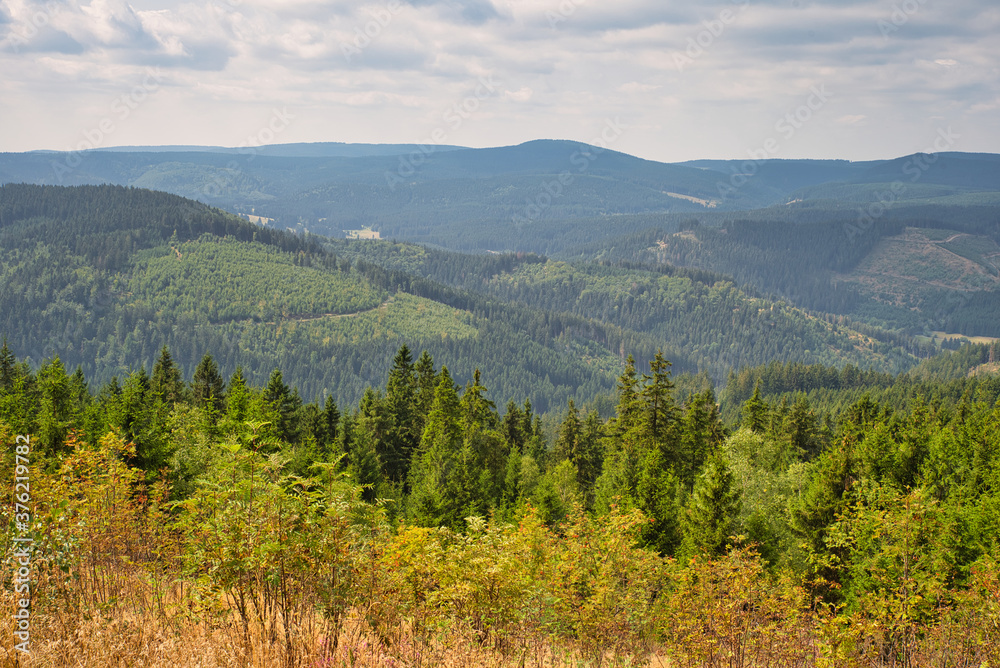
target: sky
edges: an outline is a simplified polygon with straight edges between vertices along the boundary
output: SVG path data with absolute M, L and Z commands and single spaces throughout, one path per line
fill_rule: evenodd
M 406 143 L 501 146 L 548 138 L 604 143 L 617 150 L 664 163 L 705 158 L 835 158 L 857 160 L 891 158 L 922 151 L 1000 152 L 1000 3 L 994 0 L 725 0 L 714 2 L 663 0 L 283 0 L 133 0 L 0 0 L 0 151 L 178 144 L 240 146 L 295 142 Z

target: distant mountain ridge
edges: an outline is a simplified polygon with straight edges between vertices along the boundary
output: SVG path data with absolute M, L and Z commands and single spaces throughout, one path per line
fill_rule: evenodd
M 197 152 L 245 155 L 250 152 L 260 155 L 279 157 L 359 157 L 404 155 L 421 148 L 420 144 L 384 144 L 325 142 L 301 142 L 293 143 L 235 147 L 188 145 L 140 146 L 124 146 L 97 148 L 96 151 L 125 153 L 188 153 Z M 434 151 L 448 151 L 465 149 L 468 147 L 449 145 L 435 145 Z
M 993 251 L 1000 219 L 1000 154 L 947 152 L 860 162 L 837 160 L 702 160 L 671 164 L 642 159 L 617 151 L 566 140 L 536 140 L 513 146 L 487 148 L 401 144 L 281 144 L 250 149 L 206 147 L 123 147 L 72 154 L 43 152 L 0 155 L 0 182 L 57 185 L 119 184 L 167 192 L 266 221 L 271 228 L 343 238 L 351 230 L 370 229 L 383 237 L 462 252 L 532 252 L 562 259 L 616 259 L 654 264 L 662 262 L 723 273 L 812 310 L 837 313 L 916 334 L 939 330 L 986 336 L 1000 335 L 1000 319 L 989 314 L 1000 296 L 994 277 L 998 260 Z M 914 229 L 938 230 L 919 247 L 948 264 L 941 270 L 918 252 L 902 253 Z M 937 234 L 970 234 L 966 244 L 939 244 Z
M 569 397 L 583 402 L 612 393 L 627 354 L 649 360 L 661 349 L 679 372 L 700 372 L 721 381 L 731 369 L 775 359 L 902 371 L 918 362 L 906 340 L 868 327 L 864 333 L 843 322 L 831 322 L 743 290 L 723 276 L 701 272 L 554 261 L 535 255 L 470 255 L 429 251 L 419 246 L 381 241 L 331 241 L 262 227 L 216 209 L 166 193 L 116 186 L 57 187 L 10 184 L 0 187 L 0 329 L 15 353 L 36 363 L 57 354 L 71 368 L 79 364 L 100 383 L 151 364 L 164 344 L 187 375 L 208 351 L 228 375 L 240 365 L 248 379 L 261 384 L 278 365 L 309 398 L 333 393 L 339 401 L 357 402 L 367 386 L 380 384 L 395 350 L 405 342 L 414 350 L 427 349 L 463 383 L 480 367 L 491 380 L 495 401 L 527 396 L 540 411 L 563 406 Z

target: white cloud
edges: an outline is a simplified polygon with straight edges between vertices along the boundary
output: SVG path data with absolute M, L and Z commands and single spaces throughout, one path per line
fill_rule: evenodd
M 634 81 L 620 85 L 617 90 L 624 93 L 647 93 L 662 88 L 662 85 L 644 84 Z
M 534 91 L 529 87 L 525 86 L 516 91 L 505 90 L 504 95 L 509 99 L 511 99 L 517 102 L 525 102 L 531 99 Z
M 856 115 L 848 115 L 842 116 L 836 119 L 835 123 L 842 125 L 856 125 L 862 122 L 867 119 L 867 116 L 862 114 L 858 114 Z
M 894 0 L 813 0 L 792 6 L 785 0 L 754 0 L 719 32 L 716 20 L 740 3 L 718 0 L 698 4 L 667 0 L 399 0 L 241 0 L 69 0 L 53 5 L 44 30 L 17 45 L 38 5 L 21 0 L 0 0 L 0 86 L 11 93 L 0 97 L 0 116 L 19 119 L 0 127 L 0 150 L 27 150 L 75 137 L 88 121 L 75 110 L 101 106 L 131 86 L 146 66 L 163 67 L 169 81 L 142 114 L 135 114 L 114 138 L 137 137 L 136 143 L 219 143 L 244 120 L 251 131 L 269 104 L 286 104 L 299 110 L 283 141 L 421 141 L 440 122 L 443 111 L 469 94 L 481 76 L 494 76 L 501 92 L 462 125 L 459 140 L 472 145 L 507 145 L 545 136 L 589 141 L 607 117 L 621 116 L 633 129 L 621 137 L 620 149 L 661 160 L 741 156 L 774 134 L 774 121 L 801 104 L 811 86 L 826 85 L 835 95 L 783 149 L 781 156 L 872 158 L 901 154 L 923 139 L 928 116 L 961 126 L 966 148 L 1000 151 L 1000 131 L 988 120 L 999 96 L 1000 10 L 987 0 L 955 0 L 948 5 L 925 3 L 887 38 L 879 32 L 878 21 L 892 15 Z M 691 66 L 679 72 L 670 57 L 713 26 L 716 31 Z M 360 32 L 367 40 L 354 57 L 345 57 L 343 44 L 353 45 Z

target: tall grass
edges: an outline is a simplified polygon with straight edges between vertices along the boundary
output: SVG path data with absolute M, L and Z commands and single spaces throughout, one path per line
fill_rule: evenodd
M 0 614 L 0 666 L 110 666 L 467 667 L 643 666 L 754 668 L 799 667 L 988 666 L 1000 658 L 1000 579 L 994 560 L 974 568 L 969 585 L 942 597 L 930 620 L 910 626 L 880 615 L 877 604 L 850 614 L 818 603 L 792 576 L 771 573 L 752 548 L 735 548 L 722 558 L 679 563 L 636 547 L 636 537 L 647 519 L 637 512 L 618 512 L 596 519 L 578 511 L 557 530 L 544 526 L 531 511 L 516 526 L 471 519 L 465 532 L 388 525 L 379 510 L 360 501 L 359 491 L 326 471 L 310 482 L 286 477 L 283 464 L 250 435 L 243 443 L 228 443 L 228 461 L 183 504 L 169 506 L 167 485 L 144 486 L 139 471 L 128 466 L 130 446 L 112 435 L 93 445 L 69 438 L 70 453 L 56 470 L 32 469 L 32 491 L 36 510 L 30 657 L 14 650 L 12 615 Z M 12 549 L 8 542 L 0 606 L 7 612 L 14 607 Z

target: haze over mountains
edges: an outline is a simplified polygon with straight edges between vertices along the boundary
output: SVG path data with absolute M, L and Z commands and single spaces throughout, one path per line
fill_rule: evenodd
M 461 252 L 533 252 L 556 258 L 686 266 L 719 273 L 810 310 L 839 314 L 913 336 L 942 331 L 971 335 L 1000 336 L 996 313 L 1000 303 L 1000 155 L 948 152 L 866 162 L 835 160 L 702 160 L 677 164 L 658 163 L 577 142 L 541 140 L 515 146 L 479 149 L 445 146 L 315 143 L 242 148 L 194 147 L 126 147 L 69 154 L 44 152 L 0 154 L 0 183 L 67 185 L 109 183 L 169 192 L 248 216 L 272 228 L 343 238 L 346 230 L 371 229 L 385 239 L 398 239 Z
M 662 349 L 679 372 L 702 373 L 720 383 L 731 369 L 778 360 L 855 366 L 899 373 L 913 366 L 922 350 L 908 338 L 872 328 L 860 332 L 844 320 L 819 318 L 737 287 L 723 275 L 663 267 L 632 267 L 584 262 L 570 264 L 533 255 L 463 255 L 386 241 L 329 241 L 266 228 L 175 195 L 115 186 L 0 185 L 1 329 L 16 354 L 38 363 L 57 354 L 71 368 L 78 365 L 101 382 L 151 364 L 164 344 L 187 374 L 210 351 L 227 374 L 241 366 L 249 381 L 263 383 L 277 364 L 306 396 L 334 395 L 340 402 L 354 402 L 385 373 L 394 351 L 403 344 L 445 360 L 458 380 L 470 380 L 476 368 L 490 369 L 496 400 L 528 396 L 539 410 L 564 404 L 567 398 L 588 401 L 610 393 L 627 354 L 650 357 Z

